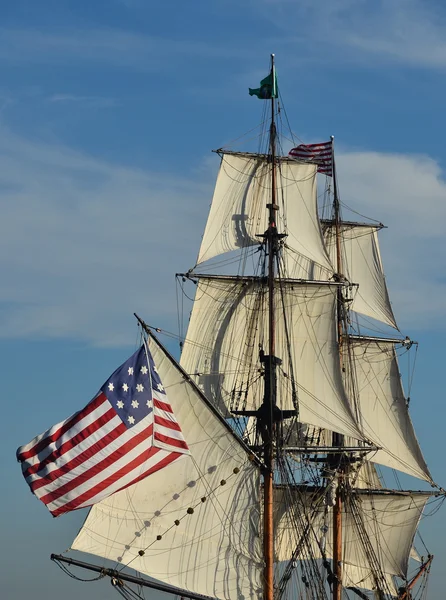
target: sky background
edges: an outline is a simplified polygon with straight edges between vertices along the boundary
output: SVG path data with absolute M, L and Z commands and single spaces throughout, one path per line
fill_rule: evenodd
M 436 482 L 446 486 L 443 445 L 445 416 L 444 388 L 446 293 L 446 231 L 445 134 L 446 6 L 431 0 L 206 0 L 152 2 L 140 0 L 18 1 L 0 4 L 0 357 L 3 369 L 3 414 L 0 437 L 2 455 L 1 536 L 2 599 L 51 598 L 104 600 L 116 595 L 105 582 L 84 585 L 65 577 L 49 559 L 49 554 L 67 549 L 85 516 L 80 512 L 54 519 L 29 492 L 15 459 L 15 448 L 83 406 L 136 345 L 135 311 L 151 324 L 177 332 L 177 311 L 174 273 L 194 266 L 219 160 L 211 152 L 259 125 L 263 104 L 247 94 L 268 72 L 270 52 L 275 52 L 281 93 L 293 131 L 305 142 L 323 141 L 335 134 L 341 201 L 388 225 L 380 240 L 393 306 L 401 331 L 420 342 L 410 407 L 421 445 Z M 441 598 L 446 560 L 445 510 L 423 522 L 423 538 L 435 557 L 430 584 L 431 598 Z

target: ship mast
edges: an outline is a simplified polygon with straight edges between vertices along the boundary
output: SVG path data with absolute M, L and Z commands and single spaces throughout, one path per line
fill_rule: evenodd
M 276 375 L 275 338 L 274 289 L 274 267 L 277 251 L 277 243 L 278 235 L 276 225 L 276 213 L 278 209 L 276 202 L 276 137 L 275 114 L 275 88 L 276 82 L 275 75 L 274 54 L 271 54 L 271 82 L 272 86 L 271 101 L 270 148 L 271 174 L 271 201 L 267 206 L 269 212 L 268 223 L 268 228 L 265 234 L 268 259 L 268 305 L 269 337 L 268 356 L 261 357 L 265 364 L 265 378 L 264 401 L 261 410 L 261 414 L 264 450 L 264 582 L 264 600 L 273 600 L 274 587 L 273 552 L 274 543 L 273 536 L 273 438 L 274 416 L 276 404 Z
M 339 454 L 338 463 L 332 462 L 333 466 L 338 466 L 338 484 L 336 489 L 335 502 L 333 510 L 333 600 L 341 600 L 342 592 L 342 491 L 342 472 L 340 463 L 343 454 Z M 334 136 L 331 136 L 332 148 L 332 175 L 334 192 L 333 209 L 334 213 L 336 244 L 336 263 L 337 274 L 340 279 L 342 275 L 341 238 L 340 231 L 340 207 L 338 193 L 334 155 Z M 343 299 L 341 286 L 339 286 L 337 292 L 337 316 L 338 344 L 340 361 L 342 370 L 343 364 L 343 311 Z M 333 433 L 333 446 L 341 448 L 344 444 L 344 435 L 337 433 Z

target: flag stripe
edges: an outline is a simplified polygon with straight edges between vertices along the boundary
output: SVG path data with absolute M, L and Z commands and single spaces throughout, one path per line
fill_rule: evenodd
M 154 436 L 155 440 L 159 442 L 163 443 L 163 447 L 168 446 L 169 448 L 172 447 L 188 449 L 188 447 L 184 440 L 177 439 L 171 438 L 173 437 L 166 436 L 160 433 L 155 433 Z
M 85 462 L 78 464 L 76 457 L 76 453 L 74 450 L 71 456 L 74 460 L 72 468 L 68 473 L 69 477 L 62 476 L 61 480 L 47 481 L 45 476 L 41 477 L 45 482 L 45 489 L 38 491 L 41 486 L 36 489 L 36 496 L 40 497 L 54 490 L 69 481 L 72 481 L 84 474 L 84 479 L 86 480 L 85 474 L 93 467 L 104 457 L 120 448 L 130 439 L 136 434 L 147 429 L 151 422 L 150 420 L 145 420 L 138 424 L 138 428 L 135 432 L 135 428 L 130 434 L 127 428 L 121 429 L 122 433 L 114 438 L 104 436 L 107 443 L 101 445 L 99 453 L 95 452 Z M 84 445 L 81 452 L 88 451 L 89 446 Z M 152 441 L 148 441 L 149 446 Z M 113 433 L 114 429 L 109 432 Z
M 64 456 L 63 455 L 83 442 L 87 440 L 89 444 L 88 438 L 98 430 L 113 421 L 112 429 L 120 420 L 111 406 L 106 413 L 102 415 L 95 421 L 78 431 L 71 437 L 67 439 L 65 437 L 61 438 L 53 451 L 41 461 L 33 464 L 24 471 L 25 479 L 30 476 L 39 472 L 51 463 L 53 463 Z
M 77 456 L 81 456 L 83 452 L 93 446 L 96 448 L 101 439 L 108 435 L 112 436 L 111 440 L 118 436 L 119 431 L 124 432 L 126 429 L 120 418 L 116 416 L 104 425 L 93 432 L 91 436 L 82 441 L 76 446 L 62 455 L 53 462 L 47 465 L 36 473 L 28 476 L 26 479 L 29 484 L 37 479 L 44 478 L 50 473 L 60 468 Z
M 39 454 L 52 442 L 56 441 L 77 423 L 80 415 L 82 419 L 98 408 L 105 398 L 104 394 L 100 393 L 82 410 L 76 413 L 64 421 L 54 426 L 46 432 L 38 436 L 31 442 L 28 445 L 20 447 L 17 452 L 17 459 L 21 462 Z
M 158 452 L 153 452 L 143 466 L 144 470 L 143 472 L 141 466 L 137 466 L 122 477 L 114 484 L 110 485 L 107 491 L 107 496 L 111 494 L 120 491 L 141 480 L 180 457 L 184 455 L 182 452 L 170 452 L 167 454 L 163 449 L 153 448 Z M 99 495 L 90 498 L 82 504 L 77 507 L 79 508 L 83 508 L 101 500 L 104 493 L 100 491 Z
M 130 458 L 131 451 L 151 437 L 153 430 L 153 426 L 151 423 L 148 427 L 138 434 L 134 435 L 118 448 L 111 452 L 107 452 L 100 462 L 96 461 L 87 471 L 83 470 L 79 475 L 71 479 L 65 485 L 59 485 L 55 491 L 42 495 L 40 499 L 46 504 L 64 496 L 80 486 L 84 485 L 87 480 L 87 488 L 95 487 L 95 479 L 100 479 L 101 474 L 118 461 L 125 462 Z
M 156 459 L 150 468 L 139 474 L 123 485 L 122 482 L 126 474 L 125 472 L 120 473 L 120 480 L 114 483 L 122 485 L 114 490 L 110 484 L 111 493 L 115 493 L 124 489 L 142 480 L 151 474 L 156 472 L 169 464 L 181 456 L 181 453 L 170 453 L 158 461 L 158 453 L 166 454 L 162 451 L 153 447 L 145 451 L 147 456 L 142 458 L 147 459 L 151 458 Z M 97 492 L 102 490 L 95 489 L 86 492 L 80 501 L 79 498 L 58 508 L 50 509 L 50 512 L 56 517 L 66 512 L 80 508 L 84 508 L 96 503 L 110 495 L 110 492 L 99 494 Z M 135 460 L 135 468 L 139 468 L 138 460 Z M 96 495 L 92 496 L 93 491 Z
M 155 438 L 157 433 L 171 437 L 178 440 L 184 440 L 183 436 L 181 431 L 177 431 L 167 427 L 157 426 L 155 426 L 154 430 Z
M 158 399 L 154 397 L 154 404 L 155 410 L 158 409 L 173 414 L 172 408 L 171 407 L 169 403 L 163 402 Z
M 76 470 L 84 470 L 88 468 L 86 461 L 96 461 L 95 455 L 105 447 L 101 439 L 103 431 L 99 430 L 99 437 L 84 449 L 80 452 L 80 446 L 71 453 L 67 453 L 64 457 L 65 461 L 62 463 L 58 462 L 54 464 L 52 469 L 46 469 L 44 473 L 40 473 L 34 476 L 34 480 L 27 480 L 31 488 L 35 493 L 41 487 L 46 486 L 46 490 L 50 491 L 50 484 L 56 486 L 60 485 L 57 480 L 68 473 L 72 477 L 76 476 Z M 127 430 L 123 423 L 119 422 L 107 435 L 107 442 L 109 444 L 123 435 Z
M 157 448 L 153 447 L 147 448 L 142 452 L 138 451 L 131 461 L 122 466 L 119 470 L 114 470 L 105 478 L 100 481 L 95 485 L 89 485 L 85 490 L 78 494 L 68 502 L 63 502 L 63 498 L 57 498 L 50 504 L 55 506 L 60 505 L 59 508 L 71 510 L 78 508 L 82 504 L 89 502 L 96 496 L 105 490 L 111 485 L 118 482 L 124 476 L 143 464 L 143 463 L 161 451 Z M 46 504 L 50 503 L 43 500 Z
M 155 415 L 155 424 L 168 428 L 178 431 L 181 431 L 181 429 L 177 422 L 167 419 Z

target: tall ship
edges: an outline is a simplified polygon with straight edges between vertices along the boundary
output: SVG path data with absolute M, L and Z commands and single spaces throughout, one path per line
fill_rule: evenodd
M 217 149 L 221 164 L 195 267 L 177 275 L 180 297 L 194 300 L 186 328 L 178 333 L 182 354 L 178 363 L 161 342 L 165 335 L 137 317 L 142 343 L 133 356 L 113 373 L 92 401 L 80 411 L 16 451 L 27 483 L 54 516 L 90 506 L 89 512 L 69 551 L 50 556 L 60 567 L 83 580 L 85 569 L 108 581 L 123 598 L 143 598 L 146 586 L 184 599 L 259 600 L 424 599 L 433 557 L 416 535 L 421 516 L 435 512 L 446 493 L 433 479 L 421 451 L 410 416 L 399 367 L 399 357 L 415 351 L 418 344 L 399 331 L 389 298 L 378 242 L 379 221 L 344 219 L 336 172 L 333 137 L 320 144 L 294 144 L 289 153 L 283 150 L 286 113 L 279 97 L 273 54 L 269 75 L 250 94 L 262 100 L 263 115 L 257 153 Z M 414 482 L 410 490 L 400 485 L 400 480 Z

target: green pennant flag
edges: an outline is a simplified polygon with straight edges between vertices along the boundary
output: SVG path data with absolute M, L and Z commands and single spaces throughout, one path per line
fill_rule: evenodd
M 275 71 L 274 72 L 274 78 L 272 72 L 265 78 L 260 82 L 260 87 L 256 89 L 249 88 L 249 95 L 256 95 L 260 99 L 269 99 L 278 97 L 277 78 Z

